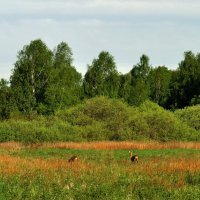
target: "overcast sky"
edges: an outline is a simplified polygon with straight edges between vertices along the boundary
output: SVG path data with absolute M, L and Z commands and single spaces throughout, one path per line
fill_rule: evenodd
M 0 78 L 4 78 L 8 79 L 14 66 L 16 60 L 17 52 L 22 49 L 24 45 L 29 44 L 31 40 L 41 38 L 51 50 L 62 41 L 66 41 L 73 51 L 74 63 L 78 71 L 84 74 L 87 69 L 87 64 L 91 64 L 92 60 L 97 57 L 101 50 L 108 50 L 114 57 L 117 64 L 117 69 L 123 73 L 129 72 L 133 65 L 139 62 L 139 59 L 142 54 L 147 54 L 150 58 L 150 62 L 153 66 L 164 65 L 171 69 L 176 69 L 179 63 L 183 58 L 183 51 L 191 50 L 195 53 L 200 52 L 200 0 L 101 0 L 0 0 Z

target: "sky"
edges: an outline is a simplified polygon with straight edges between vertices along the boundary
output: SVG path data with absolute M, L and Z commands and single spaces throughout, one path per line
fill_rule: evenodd
M 22 48 L 33 40 L 38 39 L 42 39 L 50 49 L 54 49 L 60 42 L 64 41 L 72 48 L 74 61 L 73 63 L 77 70 L 83 74 L 87 71 L 87 65 L 92 63 L 93 59 L 98 57 L 98 54 L 102 51 L 108 51 L 114 56 L 118 71 L 122 73 L 126 73 L 130 71 L 133 66 L 138 63 L 141 55 L 145 54 L 149 56 L 151 65 L 155 67 L 164 65 L 171 69 L 177 69 L 178 65 L 183 58 L 183 52 L 190 50 L 196 53 L 200 52 L 200 0 L 0 0 L 0 78 L 9 79 L 17 59 L 17 54 Z

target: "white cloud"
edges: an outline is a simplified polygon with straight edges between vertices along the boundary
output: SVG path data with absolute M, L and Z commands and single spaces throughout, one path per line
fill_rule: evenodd
M 200 1 L 196 0 L 167 0 L 169 1 L 161 0 L 56 0 L 0 0 L 0 46 L 1 50 L 0 59 L 0 77 L 10 75 L 10 69 L 13 68 L 13 64 L 16 60 L 17 53 L 24 45 L 37 38 L 41 38 L 52 50 L 60 41 L 66 41 L 71 47 L 74 53 L 75 63 L 77 69 L 83 73 L 86 71 L 86 66 L 91 63 L 93 58 L 97 57 L 100 50 L 108 50 L 114 55 L 119 71 L 128 72 L 133 64 L 137 63 L 142 53 L 146 53 L 151 59 L 153 65 L 167 65 L 176 67 L 182 58 L 182 54 L 186 50 L 198 51 L 200 44 L 199 34 L 200 34 L 199 20 L 200 16 Z
M 200 8 L 200 2 L 196 0 L 167 0 L 169 1 L 161 0 L 99 0 L 62 0 L 58 1 L 50 0 L 45 0 L 41 1 L 29 0 L 0 0 L 0 10 L 1 16 L 9 16 L 7 15 L 22 17 L 35 15 L 35 17 L 44 17 L 48 15 L 51 19 L 57 16 L 70 16 L 68 15 L 77 16 L 97 16 L 99 17 L 111 15 L 116 15 L 120 16 L 127 15 L 165 15 L 196 16 L 200 16 L 199 10 Z

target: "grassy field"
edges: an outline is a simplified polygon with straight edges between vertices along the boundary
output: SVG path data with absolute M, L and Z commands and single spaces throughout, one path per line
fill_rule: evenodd
M 24 145 L 17 143 L 0 143 L 0 199 L 70 199 L 68 200 L 77 199 L 117 199 L 121 200 L 126 199 L 150 199 L 154 200 L 159 199 L 176 199 L 188 200 L 199 199 L 200 195 L 200 143 L 180 143 L 175 142 L 167 143 L 148 142 L 144 143 L 140 142 L 94 142 L 90 143 L 60 143 L 50 144 L 52 143 L 29 145 Z M 128 150 L 133 150 L 139 157 L 139 163 L 130 163 Z M 78 155 L 78 161 L 73 163 L 66 161 L 73 155 Z

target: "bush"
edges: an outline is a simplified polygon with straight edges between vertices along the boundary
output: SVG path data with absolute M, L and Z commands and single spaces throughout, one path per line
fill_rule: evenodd
M 129 106 L 121 101 L 114 99 L 110 99 L 106 97 L 95 97 L 95 98 L 87 100 L 81 104 L 71 108 L 58 111 L 53 115 L 46 117 L 33 114 L 29 116 L 16 118 L 0 122 L 0 142 L 11 141 L 17 141 L 27 143 L 54 142 L 57 141 L 81 141 L 114 140 L 144 140 L 151 139 L 163 141 L 174 140 L 199 140 L 199 132 L 181 120 L 182 118 L 177 118 L 179 111 L 175 114 L 162 108 L 156 104 L 149 101 L 145 102 L 138 107 Z M 197 127 L 198 123 L 194 126 Z
M 84 138 L 88 135 L 87 139 L 91 141 L 91 138 L 96 138 L 96 140 L 123 140 L 127 139 L 126 135 L 130 130 L 128 125 L 130 120 L 130 113 L 131 109 L 128 105 L 118 100 L 110 99 L 106 97 L 95 97 L 95 98 L 87 100 L 82 104 L 70 109 L 56 112 L 56 116 L 58 117 L 74 126 L 74 125 L 80 127 Z
M 144 118 L 147 123 L 149 128 L 148 131 L 149 137 L 156 140 L 168 141 L 169 140 L 196 140 L 198 137 L 197 133 L 194 129 L 190 128 L 187 124 L 183 122 L 175 116 L 172 112 L 168 111 L 154 103 L 149 101 L 146 101 L 138 108 L 141 113 L 144 117 Z
M 187 124 L 191 127 L 197 129 L 195 130 L 200 130 L 200 105 L 194 105 L 196 106 L 185 107 L 187 108 L 177 110 L 174 112 L 177 117 L 181 120 Z

